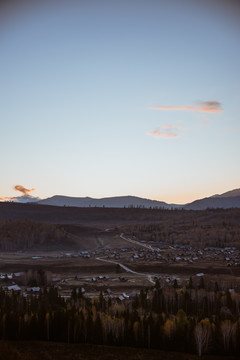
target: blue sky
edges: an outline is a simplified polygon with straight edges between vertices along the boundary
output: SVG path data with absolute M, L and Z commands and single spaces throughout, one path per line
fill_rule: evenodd
M 215 3 L 210 7 L 195 1 L 89 1 L 47 2 L 33 6 L 23 2 L 18 11 L 10 10 L 3 18 L 0 27 L 0 82 L 1 164 L 0 197 L 12 197 L 18 194 L 13 187 L 19 183 L 28 189 L 37 189 L 31 194 L 43 198 L 57 194 L 99 197 L 123 195 L 132 195 L 178 203 L 184 203 L 206 196 L 240 187 L 240 169 L 239 165 L 240 145 L 239 137 L 240 87 L 240 27 L 236 10 L 222 8 Z

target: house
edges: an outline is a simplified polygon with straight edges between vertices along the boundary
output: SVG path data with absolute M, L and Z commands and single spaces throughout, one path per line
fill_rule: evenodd
M 134 298 L 137 296 L 137 293 L 130 293 L 129 296 L 129 298 L 133 299 Z
M 10 285 L 12 286 L 8 286 L 7 290 L 8 288 L 8 291 L 14 290 L 12 291 L 21 291 L 21 288 L 17 285 Z
M 29 292 L 39 292 L 40 291 L 40 287 L 30 287 L 26 289 L 28 293 Z

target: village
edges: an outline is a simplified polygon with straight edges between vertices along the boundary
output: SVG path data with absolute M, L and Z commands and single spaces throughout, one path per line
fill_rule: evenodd
M 240 291 L 240 277 L 232 272 L 240 268 L 240 251 L 234 247 L 218 248 L 209 248 L 200 249 L 185 245 L 160 243 L 155 241 L 146 242 L 128 238 L 121 233 L 121 237 L 125 240 L 126 246 L 120 247 L 109 247 L 101 246 L 95 249 L 78 251 L 60 252 L 43 252 L 30 256 L 29 252 L 19 252 L 18 256 L 19 264 L 24 257 L 26 263 L 25 270 L 21 272 L 17 265 L 17 260 L 13 272 L 0 273 L 0 286 L 7 291 L 19 291 L 25 296 L 39 293 L 44 286 L 54 286 L 62 297 L 70 297 L 73 289 L 78 289 L 86 296 L 91 298 L 101 293 L 106 297 L 123 301 L 139 293 L 142 288 L 154 286 L 157 280 L 163 286 L 176 286 L 180 288 L 188 286 L 190 277 L 196 280 L 203 278 L 208 286 L 219 278 L 223 288 L 227 288 L 231 290 Z M 54 270 L 57 264 L 60 270 Z M 44 270 L 31 270 L 39 268 Z
M 193 264 L 213 262 L 222 266 L 235 267 L 240 267 L 240 250 L 235 247 L 227 247 L 223 248 L 211 247 L 206 247 L 202 249 L 192 247 L 188 245 L 172 244 L 168 244 L 155 241 L 139 241 L 124 237 L 122 233 L 120 237 L 129 242 L 128 246 L 124 246 L 120 248 L 108 247 L 102 246 L 97 249 L 71 252 L 62 252 L 54 257 L 59 258 L 79 258 L 88 259 L 99 258 L 106 259 L 124 263 L 125 265 L 146 263 L 151 262 L 151 263 L 155 262 L 159 264 Z M 32 259 L 37 260 L 41 259 L 45 256 L 33 256 Z

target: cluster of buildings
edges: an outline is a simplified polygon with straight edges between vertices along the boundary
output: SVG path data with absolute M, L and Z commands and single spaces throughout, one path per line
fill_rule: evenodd
M 234 247 L 218 248 L 208 247 L 210 248 L 199 249 L 186 245 L 164 245 L 163 247 L 150 249 L 143 247 L 135 246 L 125 247 L 120 249 L 104 248 L 94 251 L 85 251 L 78 254 L 78 256 L 85 258 L 95 258 L 100 256 L 113 261 L 120 262 L 136 263 L 141 262 L 154 262 L 170 264 L 177 263 L 185 263 L 192 264 L 198 262 L 221 262 L 229 266 L 240 266 L 240 251 Z

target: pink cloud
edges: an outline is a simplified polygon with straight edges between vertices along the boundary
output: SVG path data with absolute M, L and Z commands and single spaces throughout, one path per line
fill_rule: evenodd
M 13 188 L 13 189 L 22 193 L 23 195 L 30 196 L 29 193 L 33 191 L 35 191 L 35 189 L 34 188 L 30 189 L 28 189 L 21 185 L 15 185 Z
M 220 103 L 217 101 L 207 101 L 205 102 L 198 104 L 200 105 L 192 106 L 157 106 L 151 107 L 151 109 L 162 110 L 178 110 L 193 111 L 202 112 L 213 113 L 217 113 L 223 111 L 223 110 Z
M 179 135 L 175 133 L 164 131 L 155 130 L 148 133 L 148 134 L 154 137 L 155 137 L 159 138 L 157 137 L 170 138 L 174 138 L 179 137 Z

